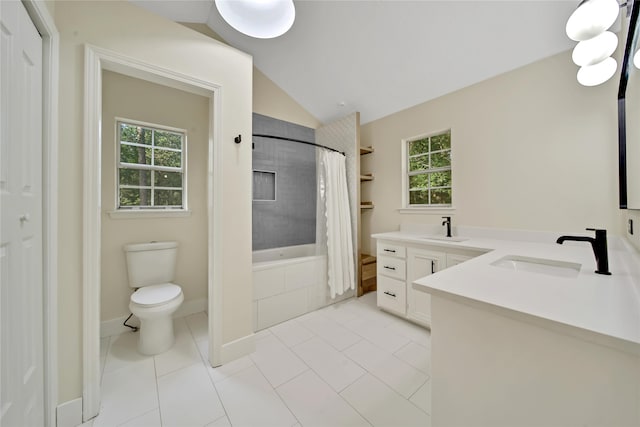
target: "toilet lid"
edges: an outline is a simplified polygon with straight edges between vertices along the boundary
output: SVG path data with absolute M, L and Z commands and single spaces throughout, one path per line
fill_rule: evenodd
M 167 284 L 163 284 L 147 286 L 140 288 L 131 295 L 131 301 L 136 304 L 145 306 L 149 306 L 167 303 L 180 295 L 182 291 L 179 285 L 168 283 Z

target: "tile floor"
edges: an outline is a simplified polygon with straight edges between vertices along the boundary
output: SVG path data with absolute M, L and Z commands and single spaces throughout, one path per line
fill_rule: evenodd
M 103 371 L 101 415 L 82 426 L 171 426 L 182 427 L 245 426 L 249 427 L 272 426 L 282 427 L 307 426 L 329 427 L 348 426 L 430 426 L 430 336 L 429 331 L 377 310 L 373 293 L 358 299 L 354 298 L 283 323 L 257 333 L 255 353 L 213 369 L 207 363 L 207 321 L 205 312 L 175 320 L 176 343 L 168 352 L 152 357 L 140 356 L 136 350 L 137 333 L 128 333 L 103 339 L 101 351 Z

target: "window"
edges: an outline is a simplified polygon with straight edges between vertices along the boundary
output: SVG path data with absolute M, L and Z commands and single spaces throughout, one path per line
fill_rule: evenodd
M 145 209 L 186 209 L 186 154 L 186 131 L 130 121 L 117 121 L 118 145 L 118 194 L 117 209 L 122 210 Z
M 407 207 L 450 207 L 452 203 L 451 154 L 451 130 L 426 137 L 421 137 L 405 141 L 405 172 L 405 194 Z

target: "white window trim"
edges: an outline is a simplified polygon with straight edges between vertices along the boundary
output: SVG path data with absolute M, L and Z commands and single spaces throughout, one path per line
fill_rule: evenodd
M 115 183 L 114 189 L 115 191 L 113 209 L 107 213 L 111 219 L 152 218 L 163 218 L 188 217 L 192 214 L 188 207 L 188 135 L 186 129 L 178 128 L 121 117 L 115 117 L 114 125 L 115 129 L 114 133 L 116 142 L 115 147 L 115 163 L 116 171 L 114 179 Z M 184 134 L 182 153 L 182 162 L 183 184 L 182 188 L 183 196 L 183 204 L 182 208 L 140 208 L 136 207 L 126 208 L 119 208 L 119 183 L 120 153 L 119 122 L 151 128 Z M 153 170 L 159 170 L 164 168 L 158 167 L 154 167 Z M 176 168 L 165 168 L 172 171 Z M 147 169 L 144 166 L 139 169 Z
M 408 142 L 416 140 L 430 137 L 447 132 L 451 133 L 451 140 L 453 141 L 453 129 L 449 128 L 434 132 L 427 133 L 405 138 L 401 140 L 401 162 L 402 184 L 402 207 L 397 210 L 400 214 L 433 214 L 450 213 L 455 211 L 455 193 L 453 184 L 454 180 L 452 178 L 452 196 L 451 205 L 413 206 L 409 205 L 408 190 Z M 452 165 L 451 172 L 453 177 L 453 143 L 451 145 L 451 153 Z

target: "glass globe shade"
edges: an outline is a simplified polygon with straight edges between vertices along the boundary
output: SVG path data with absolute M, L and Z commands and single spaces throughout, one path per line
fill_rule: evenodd
M 611 57 L 609 57 L 596 64 L 581 67 L 578 71 L 577 75 L 577 79 L 580 84 L 584 86 L 595 86 L 603 83 L 613 76 L 617 68 L 617 63 L 615 59 Z
M 295 19 L 295 7 L 292 0 L 215 0 L 216 7 L 225 21 L 235 29 L 240 32 L 249 36 L 263 39 L 279 37 L 290 29 Z
M 636 68 L 640 69 L 640 48 L 635 54 L 633 58 L 633 62 Z
M 575 41 L 582 41 L 590 39 L 600 34 L 610 28 L 617 18 L 619 11 L 619 3 L 615 0 L 584 0 L 572 14 L 569 18 L 566 25 L 566 32 L 569 38 Z
M 572 58 L 576 65 L 581 66 L 593 65 L 602 61 L 613 54 L 618 44 L 618 39 L 616 35 L 609 31 L 605 31 L 605 32 L 591 39 L 579 42 L 575 47 L 573 51 Z

